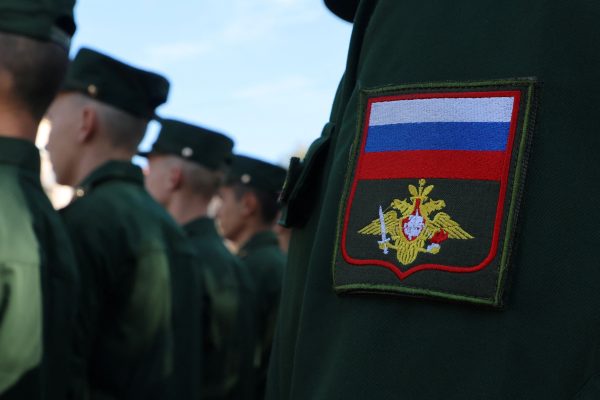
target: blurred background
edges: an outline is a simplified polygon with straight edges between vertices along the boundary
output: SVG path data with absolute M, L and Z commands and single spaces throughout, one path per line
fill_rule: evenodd
M 177 118 L 223 132 L 236 140 L 235 151 L 285 166 L 291 155 L 302 154 L 310 143 L 320 135 L 322 127 L 327 120 L 337 85 L 343 72 L 352 27 L 328 11 L 321 0 L 177 0 L 168 2 L 163 0 L 105 0 L 101 1 L 79 0 L 75 9 L 78 28 L 73 42 L 71 57 L 83 46 L 92 47 L 135 66 L 160 72 L 171 81 L 171 90 L 168 102 L 157 110 L 160 116 Z M 51 168 L 45 165 L 43 180 L 55 205 L 60 208 L 70 200 L 70 190 L 54 186 Z M 140 148 L 145 149 L 151 146 L 157 135 L 158 123 L 152 123 Z M 39 147 L 43 147 L 47 136 L 45 123 L 40 126 Z M 144 159 L 136 159 L 137 163 L 144 164 Z

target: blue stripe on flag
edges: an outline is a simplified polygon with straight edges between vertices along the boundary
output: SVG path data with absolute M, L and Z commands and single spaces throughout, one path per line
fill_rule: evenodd
M 415 123 L 369 126 L 365 152 L 401 151 L 406 150 L 447 150 L 502 151 L 506 149 L 510 125 L 510 122 L 435 122 L 431 123 Z

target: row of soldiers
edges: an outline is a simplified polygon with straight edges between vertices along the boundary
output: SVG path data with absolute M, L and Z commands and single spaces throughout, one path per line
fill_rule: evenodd
M 600 54 L 600 2 L 585 0 L 455 0 L 323 0 L 331 11 L 354 25 L 346 65 L 327 124 L 302 161 L 293 158 L 282 193 L 282 223 L 293 229 L 265 392 L 268 400 L 345 399 L 406 399 L 581 400 L 600 399 L 600 271 L 597 254 L 600 187 L 598 118 Z M 226 173 L 205 163 L 226 164 L 217 145 L 203 157 L 195 143 L 177 141 L 176 134 L 191 127 L 167 121 L 150 155 L 149 190 L 174 215 L 175 220 L 142 188 L 142 172 L 128 162 L 156 106 L 166 98 L 166 80 L 134 70 L 87 50 L 79 57 L 80 71 L 71 70 L 63 85 L 70 36 L 74 33 L 73 0 L 0 0 L 0 398 L 5 399 L 137 399 L 260 396 L 269 334 L 250 327 L 251 303 L 261 314 L 260 298 L 242 294 L 261 288 L 244 286 L 253 270 L 227 254 L 211 223 L 195 212 L 190 221 L 181 213 L 187 179 L 191 166 L 214 172 L 226 175 L 220 221 L 233 240 L 251 237 L 234 225 L 262 205 L 259 173 L 243 167 L 236 175 L 236 159 Z M 33 143 L 39 121 L 62 88 L 49 113 L 54 127 L 50 147 L 59 181 L 78 186 L 78 198 L 59 216 L 54 212 L 39 183 L 39 155 Z M 188 243 L 202 231 L 213 239 L 212 254 L 199 259 Z M 266 231 L 241 249 L 250 261 L 252 247 L 275 241 Z M 471 238 L 459 237 L 450 216 L 457 218 Z M 213 386 L 206 383 L 222 369 L 230 373 Z M 214 271 L 210 262 L 222 256 L 231 262 Z M 100 80 L 89 80 L 89 71 L 96 70 Z M 230 332 L 241 332 L 226 346 Z M 187 238 L 177 223 L 187 225 Z
M 0 4 L 0 399 L 257 399 L 263 397 L 285 258 L 272 227 L 279 213 L 277 199 L 286 174 L 285 169 L 257 159 L 233 154 L 233 141 L 226 135 L 178 120 L 160 118 L 161 131 L 150 151 L 138 154 L 148 159 L 146 175 L 131 161 L 157 107 L 168 100 L 169 82 L 159 74 L 136 68 L 86 47 L 68 64 L 68 43 L 75 30 L 71 1 L 12 0 Z M 34 143 L 37 125 L 45 115 L 52 127 L 47 147 L 58 182 L 75 188 L 73 201 L 57 215 L 51 207 L 39 182 L 40 158 Z M 218 214 L 222 235 L 239 249 L 236 256 L 229 251 L 209 214 L 209 206 L 216 195 L 222 200 Z
M 345 70 L 321 136 L 309 148 L 304 160 L 292 159 L 282 193 L 282 223 L 293 229 L 270 361 L 266 395 L 269 400 L 343 399 L 474 400 L 583 400 L 600 398 L 600 269 L 598 264 L 600 176 L 598 153 L 600 2 L 587 0 L 455 0 L 323 0 L 331 11 L 354 25 Z M 67 0 L 1 0 L 0 30 L 20 36 L 0 35 L 0 271 L 0 390 L 21 390 L 10 398 L 62 398 L 70 385 L 95 398 L 146 398 L 186 396 L 169 390 L 193 380 L 180 373 L 168 375 L 164 371 L 182 369 L 183 361 L 211 368 L 194 350 L 177 345 L 185 334 L 201 323 L 193 290 L 193 256 L 171 218 L 142 190 L 141 173 L 126 161 L 112 161 L 99 169 L 93 167 L 108 151 L 126 160 L 135 150 L 131 136 L 111 133 L 144 131 L 134 121 L 147 118 L 165 91 L 148 90 L 142 102 L 121 87 L 158 88 L 128 75 L 122 86 L 76 79 L 50 109 L 56 132 L 51 149 L 62 135 L 78 164 L 64 166 L 63 182 L 84 182 L 79 199 L 63 212 L 80 260 L 77 271 L 69 250 L 69 239 L 41 190 L 38 179 L 38 154 L 32 143 L 38 122 L 59 88 L 67 52 L 47 41 L 62 43 L 75 30 Z M 221 212 L 222 221 L 241 218 L 259 198 L 246 198 L 243 191 L 259 179 L 246 169 L 221 197 L 245 198 L 245 204 Z M 172 169 L 159 181 L 173 189 L 185 178 L 184 169 Z M 188 145 L 173 149 L 185 161 L 195 156 L 195 147 Z M 78 308 L 89 318 L 81 329 L 72 329 Z M 139 117 L 106 125 L 116 111 Z M 150 174 L 161 157 L 169 151 L 150 153 Z M 149 356 L 168 353 L 159 349 L 173 345 L 174 358 Z M 82 273 L 81 295 L 76 292 L 74 271 Z M 87 372 L 78 380 L 66 378 L 68 370 Z M 165 375 L 172 378 L 164 396 L 159 385 Z M 223 301 L 222 308 L 231 310 L 246 303 Z M 107 82 L 122 78 L 120 72 L 103 75 Z M 266 350 L 257 345 L 253 366 Z M 70 370 L 71 359 L 88 365 Z M 68 343 L 74 343 L 77 360 L 70 356 Z M 175 197 L 162 199 L 174 211 Z M 249 329 L 240 341 L 260 333 Z M 211 288 L 211 276 L 206 273 L 204 287 Z M 261 385 L 249 382 L 250 394 Z M 122 110 L 123 104 L 140 108 Z M 259 381 L 260 374 L 245 375 Z

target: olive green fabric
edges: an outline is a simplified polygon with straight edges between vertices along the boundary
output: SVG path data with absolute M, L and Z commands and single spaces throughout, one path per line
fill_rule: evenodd
M 78 278 L 72 249 L 62 223 L 44 193 L 39 179 L 40 163 L 38 149 L 31 143 L 24 140 L 0 137 L 0 395 L 2 399 L 65 399 L 71 379 L 70 364 L 77 298 Z
M 258 159 L 239 155 L 235 155 L 233 161 L 232 165 L 227 178 L 228 183 L 240 182 L 247 186 L 262 190 L 268 193 L 276 193 L 280 192 L 286 177 L 286 170 L 283 168 Z
M 32 216 L 26 205 L 25 197 L 18 181 L 18 175 L 14 173 L 14 168 L 1 164 L 0 168 L 2 179 L 0 183 L 2 187 L 2 204 L 3 216 L 0 228 L 0 253 L 3 259 L 0 265 L 0 296 L 3 306 L 0 315 L 0 355 L 0 394 L 12 385 L 28 370 L 36 366 L 41 362 L 43 349 L 42 340 L 42 295 L 40 254 L 36 251 L 40 246 L 33 230 Z
M 204 316 L 205 326 L 203 349 L 204 364 L 208 366 L 204 369 L 203 382 L 203 399 L 253 399 L 254 382 L 253 375 L 253 359 L 256 336 L 255 294 L 250 275 L 237 258 L 226 248 L 216 230 L 213 219 L 202 217 L 188 223 L 183 227 L 192 246 L 204 262 L 203 271 L 205 286 Z
M 428 1 L 362 0 L 357 11 L 346 70 L 321 139 L 312 146 L 293 183 L 286 213 L 295 221 L 284 280 L 279 323 L 272 355 L 267 398 L 280 400 L 329 399 L 496 399 L 600 399 L 600 271 L 595 250 L 600 239 L 599 222 L 600 172 L 597 153 L 600 146 L 597 111 L 600 107 L 597 79 L 600 57 L 596 44 L 600 39 L 600 3 L 585 1 L 492 1 L 486 0 Z M 358 125 L 360 90 L 414 83 L 514 78 L 535 76 L 542 84 L 518 227 L 519 232 L 509 267 L 504 310 L 496 311 L 475 306 L 380 295 L 336 295 L 332 288 L 331 262 L 335 244 L 336 222 L 351 149 Z
M 73 91 L 80 92 L 103 103 L 110 105 L 139 118 L 150 119 L 154 118 L 156 107 L 166 102 L 170 85 L 166 78 L 156 73 L 139 69 L 117 60 L 109 56 L 88 48 L 81 48 L 69 66 L 65 80 L 62 87 L 62 91 Z
M 146 157 L 152 153 L 167 154 L 175 155 L 196 163 L 213 170 L 222 169 L 231 164 L 232 156 L 233 141 L 229 137 L 217 132 L 176 120 L 165 119 L 161 119 L 161 129 L 157 139 L 149 152 L 137 153 L 141 156 Z
M 265 386 L 271 349 L 277 317 L 282 283 L 282 278 L 286 260 L 285 254 L 281 251 L 276 234 L 271 231 L 263 231 L 257 233 L 240 248 L 238 255 L 250 274 L 257 293 L 257 310 L 258 338 L 255 350 L 255 357 L 254 361 L 256 372 L 256 399 L 263 399 L 265 394 Z
M 75 4 L 75 0 L 3 0 L 0 4 L 0 31 L 30 37 L 38 40 L 54 42 L 66 48 L 70 47 L 70 41 L 75 31 L 76 27 L 73 15 L 73 8 Z
M 75 386 L 74 398 L 90 395 L 91 398 L 126 399 L 194 398 L 199 392 L 198 382 L 193 381 L 194 374 L 201 373 L 199 360 L 201 333 L 201 284 L 199 270 L 195 255 L 187 245 L 184 234 L 166 212 L 148 195 L 143 186 L 143 176 L 139 167 L 124 161 L 109 161 L 96 169 L 83 181 L 77 192 L 79 197 L 63 210 L 61 214 L 71 235 L 79 262 L 83 285 L 82 306 L 79 310 L 77 348 L 79 370 L 84 372 Z
M 203 398 L 204 389 L 202 380 L 197 378 L 204 373 L 204 368 L 211 368 L 205 361 L 202 346 L 204 331 L 204 313 L 203 278 L 204 262 L 196 252 L 190 253 L 191 247 L 186 244 L 185 237 L 177 237 L 177 243 L 171 255 L 172 311 L 173 343 L 173 366 L 167 398 L 174 399 L 192 399 Z

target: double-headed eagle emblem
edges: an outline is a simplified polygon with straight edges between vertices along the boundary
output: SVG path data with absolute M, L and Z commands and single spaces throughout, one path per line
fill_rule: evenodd
M 363 228 L 358 233 L 366 235 L 376 235 L 382 238 L 376 242 L 384 254 L 388 254 L 389 249 L 396 250 L 398 262 L 403 265 L 408 265 L 415 261 L 420 253 L 438 254 L 441 249 L 441 244 L 448 239 L 473 239 L 474 237 L 467 232 L 445 212 L 437 212 L 446 207 L 445 200 L 432 200 L 428 196 L 434 188 L 434 184 L 425 187 L 426 179 L 420 179 L 418 189 L 413 185 L 409 185 L 408 189 L 411 195 L 410 201 L 394 199 L 385 210 L 379 205 L 379 217 Z

